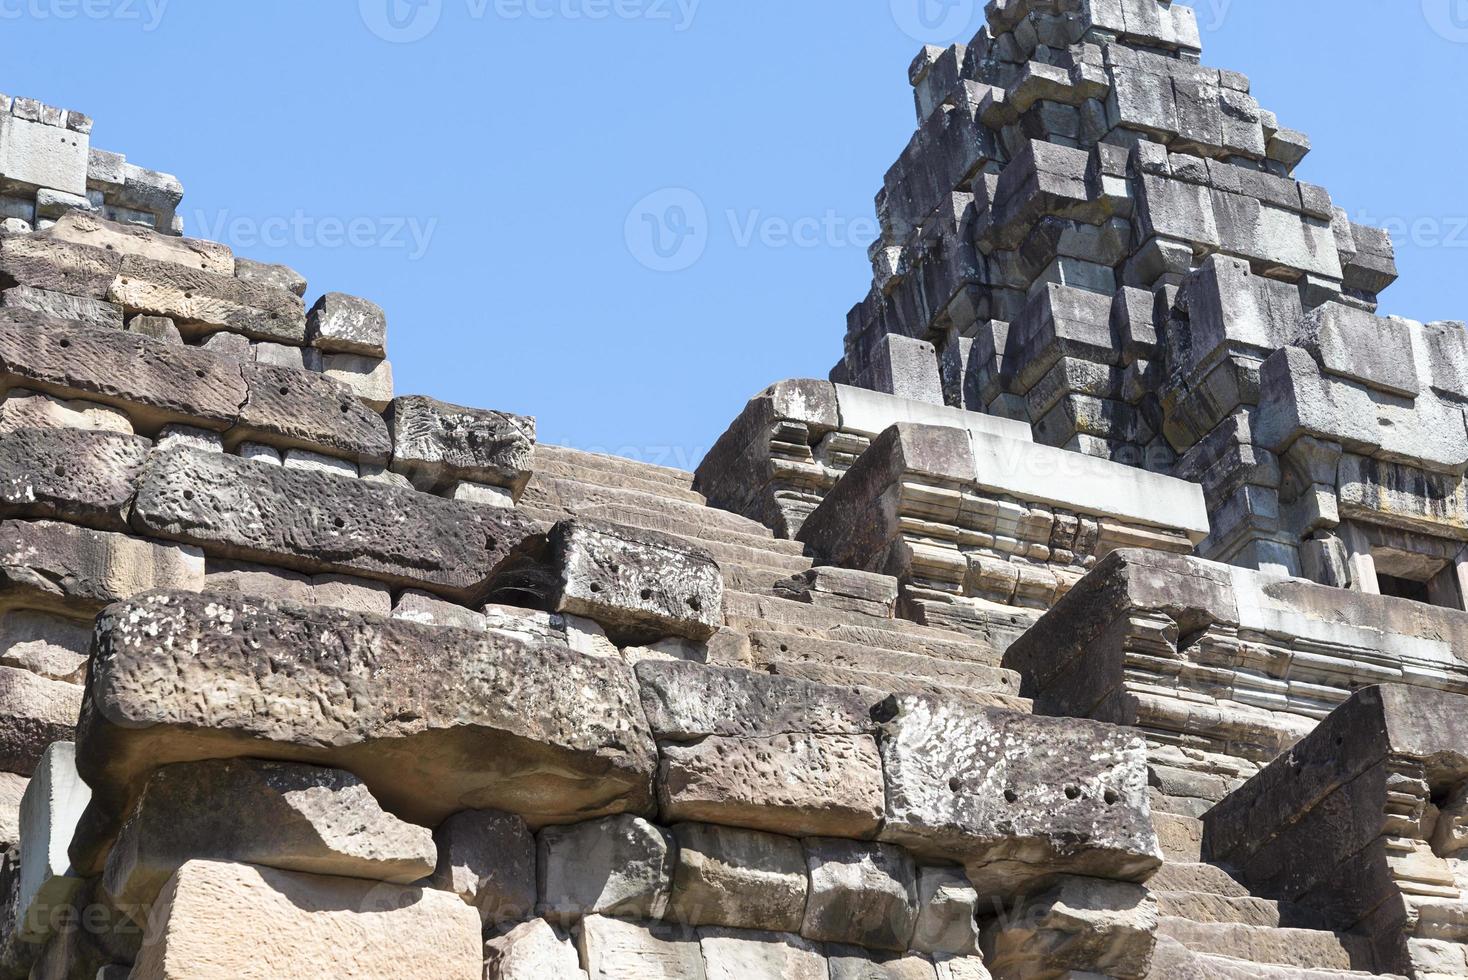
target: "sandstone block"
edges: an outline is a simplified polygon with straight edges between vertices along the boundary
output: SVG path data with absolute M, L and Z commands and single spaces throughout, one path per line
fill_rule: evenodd
M 58 241 L 37 235 L 11 235 L 0 236 L 0 284 L 6 287 L 23 286 L 99 300 L 106 300 L 109 289 L 121 266 L 121 257 L 97 248 Z
M 87 297 L 78 297 L 28 286 L 17 286 L 6 290 L 0 297 L 0 306 L 31 311 L 39 314 L 77 322 L 87 326 L 122 330 L 124 323 L 122 310 L 115 305 Z
M 284 763 L 237 759 L 164 766 L 152 775 L 109 856 L 102 884 L 112 906 L 142 924 L 168 880 L 187 862 L 195 859 L 237 862 L 306 873 L 411 884 L 431 874 L 437 857 L 430 830 L 406 823 L 383 811 L 361 780 L 345 771 Z
M 155 589 L 201 590 L 205 574 L 203 557 L 196 549 L 154 543 L 129 536 L 46 521 L 0 521 L 0 607 L 16 603 L 62 612 L 69 616 L 92 615 L 109 603 Z
M 444 821 L 433 834 L 438 846 L 438 860 L 430 885 L 456 894 L 479 911 L 482 921 L 487 925 L 524 920 L 533 913 L 537 899 L 536 842 L 521 817 L 499 811 L 475 810 L 458 813 Z
M 29 783 L 28 777 L 12 773 L 0 773 L 0 848 L 18 852 L 18 846 L 21 840 L 20 815 L 20 808 L 24 793 Z
M 119 531 L 126 528 L 129 504 L 151 444 L 140 436 L 67 429 L 22 429 L 8 434 L 0 444 L 0 515 L 53 518 Z
M 912 937 L 919 911 L 914 860 L 902 848 L 891 845 L 830 838 L 814 838 L 804 841 L 810 884 L 810 893 L 801 935 L 816 941 L 851 944 L 879 950 L 906 950 Z
M 798 933 L 803 922 L 808 890 L 804 853 L 799 842 L 793 838 L 747 830 L 703 824 L 683 823 L 670 828 L 677 845 L 671 895 L 666 918 L 678 924 Z
M 961 955 L 976 955 L 978 951 L 978 895 L 962 870 L 953 868 L 923 867 L 918 870 L 917 883 L 918 917 L 910 947 L 921 952 Z
M 262 466 L 235 456 L 175 452 L 154 454 L 143 471 L 133 505 L 132 523 L 145 533 L 201 547 L 208 556 L 270 563 L 313 573 L 337 572 L 405 587 L 415 587 L 470 603 L 487 599 L 497 575 L 521 557 L 522 550 L 538 541 L 539 525 L 507 510 L 480 508 L 375 483 L 285 467 Z
M 794 836 L 837 835 L 857 838 L 873 836 L 881 824 L 883 785 L 880 757 L 871 736 L 788 734 L 762 738 L 710 737 L 691 745 L 666 744 L 662 747 L 657 794 L 665 822 L 692 821 L 722 824 Z
M 887 696 L 871 689 L 832 687 L 739 669 L 712 667 L 690 662 L 646 660 L 636 667 L 643 705 L 655 738 L 686 742 L 712 735 L 731 737 L 768 737 L 791 733 L 833 735 L 875 734 L 879 725 L 872 716 Z
M 90 798 L 90 790 L 77 773 L 75 744 L 58 740 L 47 748 L 21 800 L 21 866 L 14 907 L 16 935 L 21 941 L 34 943 L 46 940 L 61 924 L 60 913 L 83 884 L 83 877 L 73 869 L 67 851 L 73 833 Z
M 76 195 L 85 194 L 90 142 L 88 134 L 51 124 L 55 119 L 28 119 L 17 113 L 0 113 L 0 177 L 6 182 L 40 188 L 52 188 Z
M 639 925 L 600 916 L 589 916 L 577 926 L 576 939 L 582 962 L 587 965 L 590 980 L 618 980 L 635 977 L 639 980 L 707 980 L 696 933 L 691 930 L 659 925 Z
M 217 273 L 134 255 L 124 255 L 117 277 L 111 285 L 105 298 L 132 311 L 170 317 L 185 334 L 228 330 L 257 340 L 276 341 L 300 345 L 306 340 L 305 308 L 300 298 L 288 291 Z
M 362 403 L 376 412 L 384 412 L 389 408 L 394 396 L 392 367 L 390 361 L 354 354 L 325 354 L 322 358 L 322 374 L 353 392 Z
M 473 910 L 448 893 L 352 879 L 322 877 L 238 864 L 192 861 L 180 868 L 165 889 L 131 976 L 136 980 L 241 980 L 286 977 L 353 977 L 362 980 L 480 980 L 483 972 L 479 920 Z
M 176 345 L 184 345 L 183 336 L 170 318 L 142 315 L 135 315 L 128 321 L 126 329 L 155 339 Z
M 1157 907 L 1142 886 L 1085 878 L 1068 877 L 1043 894 L 1027 901 L 1022 914 L 1001 915 L 985 928 L 983 939 L 985 961 L 997 980 L 1032 976 L 1033 965 L 1039 962 L 1056 971 L 1071 970 L 1105 975 L 1123 980 L 1140 980 L 1149 976 L 1157 926 Z
M 237 364 L 196 348 L 174 345 L 132 332 L 82 326 L 21 310 L 0 309 L 0 385 L 25 387 L 61 397 L 79 397 L 124 409 L 140 430 L 150 430 L 172 421 L 221 430 L 233 425 L 247 394 Z
M 26 670 L 0 665 L 0 771 L 29 775 L 35 770 L 48 746 L 54 743 L 73 739 L 82 701 L 82 687 L 73 684 L 49 680 Z
M 169 235 L 132 225 L 124 225 L 78 211 L 72 211 L 59 218 L 48 234 L 53 239 L 101 249 L 123 255 L 132 255 L 212 273 L 235 275 L 235 260 L 230 248 L 223 244 Z
M 568 924 L 586 916 L 602 914 L 642 920 L 662 918 L 667 909 L 674 859 L 670 837 L 662 829 L 634 816 L 624 815 L 563 827 L 547 827 L 540 832 L 538 846 L 539 913 L 549 920 Z
M 556 611 L 587 617 L 600 623 L 614 639 L 632 644 L 675 635 L 705 641 L 722 625 L 723 579 L 718 564 L 707 552 L 685 541 L 658 533 L 581 520 L 570 520 L 554 526 L 550 536 L 551 557 L 557 578 L 553 600 Z
M 232 441 L 246 440 L 264 442 L 281 449 L 305 449 L 347 459 L 355 463 L 385 464 L 392 453 L 391 437 L 382 418 L 359 401 L 352 390 L 323 375 L 312 372 L 258 363 L 244 365 L 242 371 L 248 394 L 239 411 L 238 426 L 229 433 Z
M 74 428 L 133 435 L 133 427 L 125 414 L 112 407 L 82 400 L 63 400 L 23 389 L 11 389 L 0 402 L 0 434 L 7 434 L 23 428 Z
M 642 719 L 632 670 L 615 662 L 575 654 L 563 645 L 430 627 L 320 607 L 305 608 L 242 596 L 167 593 L 111 607 L 99 618 L 97 648 L 79 745 L 81 771 L 96 793 L 85 839 L 78 843 L 78 857 L 90 864 L 134 804 L 153 769 L 170 763 L 242 756 L 312 763 L 350 770 L 362 779 L 385 808 L 407 820 L 430 827 L 466 807 L 517 812 L 532 826 L 612 813 L 651 813 L 655 748 Z
M 387 324 L 385 314 L 379 306 L 367 300 L 340 293 L 325 293 L 307 314 L 307 337 L 312 346 L 325 352 L 355 354 L 378 359 L 386 357 Z
M 1031 882 L 1060 872 L 1131 881 L 1145 881 L 1162 862 L 1159 846 L 1149 815 L 1145 742 L 1126 730 L 1081 720 L 1041 718 L 951 701 L 904 696 L 882 742 L 887 808 L 882 839 L 905 845 L 920 855 L 963 860 L 980 897 L 1013 894 Z
M 393 618 L 433 626 L 451 627 L 479 632 L 487 629 L 488 625 L 484 614 L 438 598 L 427 593 L 416 590 L 405 590 L 400 596 L 392 612 Z
M 282 264 L 263 263 L 258 261 L 236 256 L 234 273 L 239 279 L 258 285 L 284 289 L 299 297 L 304 295 L 308 286 L 306 279 L 299 273 L 289 267 Z
M 768 932 L 750 932 L 705 927 L 697 931 L 707 980 L 829 980 L 827 961 L 817 947 L 797 935 Z
M 581 969 L 577 950 L 570 940 L 544 920 L 538 919 L 520 924 L 502 936 L 492 939 L 485 944 L 485 961 L 484 980 L 586 980 L 586 973 Z
M 0 665 L 24 669 L 47 679 L 76 684 L 84 682 L 92 630 L 90 622 L 79 621 L 32 610 L 13 610 L 0 613 Z M 0 846 L 6 842 L 0 834 Z
M 870 951 L 858 947 L 833 944 L 826 947 L 831 980 L 937 980 L 937 974 L 933 961 L 920 955 L 908 954 L 893 955 Z
M 510 488 L 517 499 L 530 479 L 533 467 L 536 430 L 535 419 L 495 411 L 465 408 L 421 396 L 407 396 L 395 399 L 386 414 L 394 445 L 393 470 L 410 478 L 414 485 L 426 490 L 445 487 L 464 480 Z

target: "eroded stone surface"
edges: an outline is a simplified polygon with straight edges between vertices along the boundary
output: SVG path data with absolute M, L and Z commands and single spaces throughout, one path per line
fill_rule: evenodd
M 400 980 L 406 976 L 428 980 L 480 980 L 483 972 L 479 919 L 473 910 L 448 893 L 352 879 L 317 876 L 244 865 L 193 860 L 178 870 L 160 896 L 158 909 L 131 975 L 136 980 L 188 977 L 200 980 L 235 980 L 250 976 L 321 977 L 347 975 L 369 980 Z
M 536 841 L 521 818 L 513 814 L 490 810 L 473 810 L 455 814 L 443 822 L 433 834 L 438 846 L 437 864 L 430 882 L 433 887 L 453 892 L 477 909 L 487 926 L 523 920 L 534 911 L 537 894 Z
M 516 812 L 533 824 L 603 813 L 651 812 L 655 750 L 638 709 L 631 669 L 550 643 L 533 643 L 317 607 L 303 608 L 241 596 L 168 593 L 110 607 L 99 620 L 97 650 L 79 742 L 80 768 L 97 795 L 78 857 L 95 867 L 98 846 L 110 838 L 155 768 L 175 762 L 243 756 L 315 763 L 349 770 L 359 776 L 386 808 L 410 821 L 431 827 L 467 806 Z M 218 698 L 199 698 L 200 687 L 220 693 Z M 274 705 L 268 714 L 255 709 L 260 702 Z
M 488 410 L 465 408 L 418 395 L 394 399 L 387 414 L 394 441 L 393 469 L 425 489 L 465 480 L 509 488 L 518 499 L 530 477 L 533 465 L 536 430 L 535 419 Z
M 727 824 L 794 836 L 827 835 L 871 837 L 880 826 L 883 809 L 883 784 L 880 755 L 871 736 L 788 734 L 762 738 L 709 737 L 691 745 L 662 745 L 658 790 L 663 819 L 668 822 L 691 821 Z
M 677 846 L 671 896 L 666 919 L 679 924 L 798 933 L 804 920 L 808 888 L 804 854 L 799 840 L 783 836 L 708 824 L 684 823 L 671 827 Z
M 430 830 L 408 824 L 384 812 L 362 781 L 347 772 L 311 766 L 238 759 L 167 765 L 152 775 L 108 859 L 102 885 L 116 908 L 144 923 L 160 891 L 177 870 L 190 860 L 220 860 L 317 874 L 411 884 L 429 875 L 438 857 Z
M 889 723 L 881 746 L 887 782 L 887 810 L 882 839 L 905 844 L 920 854 L 962 859 L 980 896 L 1012 893 L 1034 879 L 1065 871 L 1133 881 L 1145 880 L 1162 861 L 1152 824 L 1146 788 L 1146 749 L 1143 740 L 1118 728 L 1068 719 L 1048 719 L 934 699 L 902 697 L 897 718 Z
M 139 531 L 198 546 L 211 556 L 276 563 L 308 572 L 335 571 L 428 590 L 471 602 L 487 599 L 497 573 L 506 568 L 527 540 L 537 536 L 541 526 L 512 512 L 479 508 L 394 487 L 305 470 L 262 466 L 237 457 L 183 452 L 156 453 L 143 472 L 131 516 Z
M 693 544 L 660 533 L 583 520 L 563 521 L 552 529 L 550 543 L 553 564 L 557 575 L 555 609 L 596 620 L 613 634 L 631 642 L 675 635 L 704 641 L 722 625 L 723 577 L 714 558 Z
M 674 858 L 671 838 L 662 829 L 642 819 L 626 815 L 564 827 L 548 827 L 540 831 L 538 845 L 539 913 L 550 920 L 568 924 L 588 915 L 607 915 L 640 920 L 659 920 L 667 910 Z

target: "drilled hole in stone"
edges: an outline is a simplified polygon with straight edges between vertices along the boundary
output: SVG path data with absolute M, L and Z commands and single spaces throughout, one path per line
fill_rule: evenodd
M 62 348 L 70 348 L 70 341 L 65 339 L 64 339 L 59 342 L 59 346 Z
M 590 588 L 591 593 L 599 593 L 602 591 L 602 587 L 600 583 L 591 583 Z
M 192 299 L 194 295 L 190 292 L 184 292 L 184 299 Z
M 55 476 L 60 477 L 66 477 L 66 471 L 65 467 L 61 465 L 57 465 L 53 471 Z
M 961 780 L 955 776 L 948 781 L 950 791 L 956 793 L 960 791 L 961 787 Z
M 187 489 L 183 491 L 183 498 L 187 501 L 192 501 L 195 495 L 193 491 Z
M 640 594 L 642 600 L 647 601 L 651 599 L 653 594 L 651 589 L 643 589 Z
M 1068 800 L 1076 800 L 1080 798 L 1081 792 L 1079 788 L 1074 786 L 1070 786 L 1065 788 L 1065 794 Z
M 343 518 L 339 517 L 336 517 L 333 522 L 336 528 L 341 529 L 345 527 L 345 522 Z
M 1004 798 L 1006 802 L 1012 805 L 1018 802 L 1018 796 L 1013 790 L 1007 789 L 1004 792 Z
M 701 611 L 701 602 L 698 597 L 694 596 L 688 599 L 688 606 L 695 612 Z
M 286 386 L 281 386 L 279 389 L 279 393 L 283 396 L 289 395 L 289 388 Z
M 343 403 L 340 407 L 342 413 L 346 414 L 350 411 L 350 407 L 349 403 Z
M 1107 806 L 1114 806 L 1119 802 L 1120 798 L 1119 794 L 1113 789 L 1107 789 L 1104 794 L 1104 801 Z

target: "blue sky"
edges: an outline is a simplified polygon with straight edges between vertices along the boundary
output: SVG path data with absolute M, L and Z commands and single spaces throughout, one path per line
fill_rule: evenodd
M 957 0 L 0 0 L 0 24 L 8 52 L 0 90 L 82 110 L 97 118 L 93 143 L 183 178 L 188 232 L 227 241 L 242 255 L 294 265 L 311 280 L 311 294 L 333 289 L 370 297 L 387 309 L 398 391 L 539 416 L 541 439 L 691 468 L 753 393 L 781 377 L 823 377 L 839 355 L 846 312 L 867 288 L 874 191 L 915 127 L 906 69 L 921 40 L 948 41 L 977 27 L 981 5 Z M 1383 310 L 1428 320 L 1468 317 L 1468 183 L 1461 177 L 1468 133 L 1461 97 L 1468 84 L 1468 0 L 1196 0 L 1208 63 L 1249 73 L 1261 102 L 1315 142 L 1299 175 L 1324 186 L 1359 220 L 1395 225 L 1403 280 L 1384 296 Z M 647 200 L 681 221 L 656 245 L 638 219 Z M 917 2 L 934 3 L 936 29 L 915 15 Z

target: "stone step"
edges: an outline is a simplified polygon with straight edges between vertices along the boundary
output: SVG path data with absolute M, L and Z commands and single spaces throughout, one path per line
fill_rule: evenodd
M 783 571 L 786 578 L 807 570 L 814 564 L 811 559 L 742 544 L 731 543 L 710 537 L 671 534 L 704 549 L 721 564 L 731 563 Z M 526 516 L 549 522 L 561 519 L 562 513 L 551 508 L 523 502 L 517 509 Z M 604 516 L 605 508 L 593 507 L 577 508 L 572 512 L 577 516 L 598 520 L 609 520 L 613 523 L 624 523 Z
M 702 510 L 707 506 L 704 497 L 690 490 L 684 491 L 669 487 L 629 486 L 617 483 L 596 483 L 596 474 L 587 474 L 584 478 L 538 473 L 529 481 L 524 498 L 535 504 L 544 499 L 549 507 L 559 504 L 582 507 L 594 504 L 619 503 L 627 505 L 654 508 L 674 502 Z
M 695 523 L 699 526 L 716 527 L 740 533 L 755 533 L 750 520 L 739 515 L 706 506 L 701 499 L 690 500 L 639 491 L 599 485 L 562 477 L 538 476 L 531 480 L 520 502 L 521 507 L 556 513 L 560 517 L 584 513 L 595 507 L 624 507 L 647 511 L 661 511 L 679 519 Z
M 1300 922 L 1282 923 L 1280 905 L 1275 901 L 1247 896 L 1228 897 L 1204 892 L 1159 890 L 1154 888 L 1153 893 L 1161 915 L 1187 919 L 1202 923 L 1233 923 L 1279 929 L 1283 925 L 1301 926 Z
M 1002 654 L 982 642 L 966 636 L 915 624 L 906 620 L 881 619 L 854 612 L 839 611 L 772 596 L 726 590 L 725 611 L 729 626 L 748 633 L 762 631 L 804 635 L 951 660 L 978 662 L 997 666 Z
M 1153 813 L 1153 820 L 1165 858 L 1169 861 L 1186 862 L 1200 862 L 1203 825 L 1201 819 L 1172 813 Z
M 691 472 L 616 456 L 539 443 L 536 448 L 536 473 L 544 469 L 557 471 L 561 475 L 570 475 L 588 482 L 608 482 L 602 479 L 589 479 L 576 473 L 593 473 L 611 479 L 622 477 L 677 490 L 691 490 L 694 476 Z
M 871 688 L 897 695 L 922 695 L 940 699 L 949 699 L 1028 714 L 1033 713 L 1033 701 L 1006 693 L 975 688 L 951 682 L 939 683 L 921 678 L 900 676 L 845 668 L 810 662 L 792 662 L 776 660 L 768 665 L 771 673 L 834 686 L 858 686 Z
M 802 542 L 776 538 L 769 529 L 758 523 L 735 515 L 744 526 L 737 526 L 727 519 L 728 513 L 705 507 L 697 512 L 672 511 L 662 507 L 656 509 L 598 504 L 582 512 L 586 516 L 634 527 L 702 540 L 735 544 L 767 551 L 785 556 L 805 557 L 805 546 Z
M 791 578 L 792 572 L 787 568 L 771 568 L 766 566 L 745 564 L 737 562 L 721 561 L 719 565 L 724 575 L 726 589 L 750 593 L 765 593 L 770 591 L 776 583 Z
M 1207 893 L 1230 898 L 1247 898 L 1250 894 L 1247 888 L 1232 878 L 1222 867 L 1204 863 L 1167 860 L 1147 884 L 1154 891 L 1194 892 Z
M 1232 957 L 1199 953 L 1170 938 L 1159 937 L 1147 980 L 1345 980 L 1351 978 L 1382 980 L 1402 980 L 1364 972 L 1317 967 L 1304 967 L 1257 963 Z
M 1021 678 L 1017 672 L 971 660 L 959 661 L 873 648 L 868 646 L 782 632 L 756 631 L 749 636 L 755 663 L 761 666 L 782 662 L 789 664 L 803 663 L 851 671 L 908 678 L 939 684 L 955 684 L 971 689 L 1019 696 Z
M 1363 937 L 1318 930 L 1256 926 L 1237 923 L 1204 923 L 1184 918 L 1163 915 L 1158 918 L 1158 934 L 1175 940 L 1195 952 L 1244 960 L 1252 963 L 1351 971 L 1354 963 L 1369 963 L 1369 949 Z

